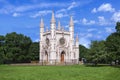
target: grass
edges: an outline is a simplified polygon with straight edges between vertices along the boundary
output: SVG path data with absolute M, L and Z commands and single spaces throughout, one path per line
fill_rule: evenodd
M 65 66 L 16 66 L 4 65 L 0 65 L 0 80 L 120 80 L 120 69 L 119 67 L 115 68 L 117 67 L 104 66 L 100 67 L 95 67 L 79 65 Z

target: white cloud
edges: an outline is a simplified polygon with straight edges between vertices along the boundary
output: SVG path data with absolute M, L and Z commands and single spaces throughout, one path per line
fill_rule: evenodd
M 108 25 L 113 24 L 109 22 L 111 21 L 107 21 L 104 17 L 105 16 L 98 16 L 98 24 L 102 26 L 103 25 Z
M 92 28 L 87 30 L 89 32 L 96 31 L 96 29 Z
M 70 25 L 66 25 L 65 28 L 68 28 L 69 26 Z
M 13 14 L 15 12 L 23 12 L 35 9 L 39 9 L 40 7 L 40 9 L 44 8 L 57 7 L 65 7 L 69 5 L 69 3 L 64 4 L 66 3 L 61 3 L 55 2 L 53 3 L 42 3 L 32 4 L 26 5 L 16 6 L 9 3 L 10 4 L 5 4 L 4 6 L 0 8 L 0 14 L 8 14 L 12 13 Z
M 102 4 L 98 9 L 98 11 L 105 11 L 103 12 L 109 11 L 110 12 L 114 12 L 115 10 L 115 9 L 111 7 L 113 6 L 109 3 L 105 3 L 107 4 Z
M 40 3 L 42 4 L 38 5 L 33 6 L 35 5 L 30 6 L 32 5 L 26 6 L 21 6 L 17 8 L 16 7 L 16 11 L 24 11 L 36 8 L 40 7 L 38 8 L 43 7 L 54 7 L 60 5 L 60 6 L 68 6 L 66 9 L 65 8 L 59 9 L 61 10 L 56 11 L 56 15 L 54 15 L 58 18 L 67 17 L 68 15 L 67 11 L 68 11 L 77 6 L 77 3 L 76 2 L 72 2 L 70 5 L 70 7 L 69 5 L 68 7 L 69 3 L 67 4 L 62 5 L 64 4 L 63 3 L 61 4 L 62 3 L 57 4 L 59 3 L 50 4 L 46 3 L 48 4 Z M 49 11 L 43 10 L 45 11 L 40 11 L 34 15 L 30 16 L 34 18 L 35 18 L 39 16 L 43 15 L 43 16 L 51 12 Z M 42 7 L 42 5 L 43 5 L 43 6 Z
M 30 17 L 35 18 L 39 16 L 44 16 L 52 12 L 51 10 L 42 10 L 44 11 L 40 11 Z
M 88 24 L 89 25 L 95 24 L 95 21 L 94 20 L 90 20 Z
M 83 24 L 87 24 L 87 19 L 85 18 L 83 18 L 82 21 Z
M 89 46 L 91 42 L 90 43 L 90 39 L 91 37 L 92 39 L 93 35 L 92 33 L 80 33 L 79 36 L 79 40 L 80 44 L 84 45 L 85 47 L 89 48 Z
M 20 16 L 20 13 L 15 13 L 17 12 L 13 13 L 14 14 L 11 16 L 16 17 Z
M 105 29 L 107 33 L 111 33 L 114 32 L 114 29 L 109 27 L 106 27 Z
M 100 35 L 96 35 L 95 37 L 96 39 L 100 39 L 104 36 Z
M 57 3 L 43 3 L 31 5 L 25 5 L 17 7 L 16 8 L 15 10 L 21 12 L 33 9 L 42 8 L 57 7 L 64 7 L 69 4 L 59 3 L 55 2 Z
M 81 37 L 79 41 L 80 43 L 81 44 L 88 48 L 89 48 L 90 42 L 90 40 L 86 38 L 82 37 Z
M 115 12 L 112 17 L 112 20 L 116 21 L 114 22 L 120 21 L 120 11 L 116 12 Z
M 75 23 L 79 24 L 79 21 L 78 20 L 74 20 L 74 24 Z
M 0 9 L 0 14 L 8 14 L 9 12 L 5 9 Z
M 8 4 L 8 5 L 1 8 L 0 9 L 0 14 L 7 14 L 12 13 L 15 7 L 11 5 Z
M 34 40 L 34 42 L 39 42 L 40 40 L 41 39 L 38 39 Z
M 80 22 L 81 23 L 84 25 L 96 25 L 94 24 L 104 26 L 106 25 L 110 25 L 114 23 L 112 22 L 111 21 L 104 18 L 104 16 L 98 16 L 98 21 L 92 20 L 88 20 L 85 18 L 81 19 Z M 79 22 L 78 21 L 78 23 L 79 23 Z
M 90 38 L 93 37 L 93 34 L 89 33 L 86 35 L 86 38 Z
M 104 3 L 97 8 L 93 8 L 93 10 L 91 12 L 95 13 L 99 11 L 100 12 L 115 12 L 115 7 L 114 9 L 110 3 Z
M 71 5 L 66 9 L 68 10 L 70 10 L 78 5 L 77 4 L 76 2 L 72 2 Z
M 57 11 L 55 12 L 57 13 L 66 12 L 66 9 L 61 9 Z
M 14 11 L 20 12 L 29 11 L 27 10 L 38 8 L 35 6 L 27 5 L 29 6 L 24 5 L 26 6 L 21 6 L 14 8 Z
M 99 22 L 97 22 L 101 25 L 105 25 L 106 23 L 105 18 L 102 16 L 98 16 L 98 18 Z
M 93 20 L 88 21 L 86 18 L 84 18 L 81 20 L 82 24 L 87 25 L 91 25 L 95 24 L 95 21 Z
M 90 12 L 95 13 L 97 12 L 96 8 L 92 8 L 94 9 Z
M 103 31 L 98 31 L 98 34 L 101 34 L 102 32 Z
M 78 6 L 76 2 L 73 2 L 70 4 L 71 5 L 66 8 L 61 9 L 57 11 L 56 12 L 56 17 L 58 18 L 67 17 L 68 15 L 68 13 L 67 12 L 73 8 L 77 6 Z
M 69 14 L 59 13 L 55 15 L 57 18 L 67 17 L 68 15 Z
M 68 17 L 66 16 L 68 16 L 67 11 L 67 9 L 61 9 L 57 11 L 56 10 L 56 15 L 54 15 L 58 18 Z

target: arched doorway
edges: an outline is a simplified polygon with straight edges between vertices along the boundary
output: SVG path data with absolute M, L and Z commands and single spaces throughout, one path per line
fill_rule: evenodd
M 45 61 L 48 62 L 48 54 L 46 50 L 45 53 Z
M 61 53 L 61 62 L 64 62 L 64 58 L 65 52 L 63 50 Z

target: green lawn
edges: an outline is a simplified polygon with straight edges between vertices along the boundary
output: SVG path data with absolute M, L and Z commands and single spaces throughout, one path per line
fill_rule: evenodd
M 80 65 L 64 66 L 16 66 L 4 65 L 0 65 L 0 80 L 120 80 L 120 68 L 112 67 L 108 66 L 96 67 L 87 67 Z

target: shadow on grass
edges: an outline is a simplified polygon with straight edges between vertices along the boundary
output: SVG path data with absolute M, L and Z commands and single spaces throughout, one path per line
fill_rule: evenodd
M 114 65 L 116 66 L 111 66 L 115 68 L 120 68 L 120 65 Z
M 104 64 L 96 64 L 98 65 L 90 64 L 84 64 L 85 67 L 111 67 L 120 68 L 120 65 L 116 65 Z

